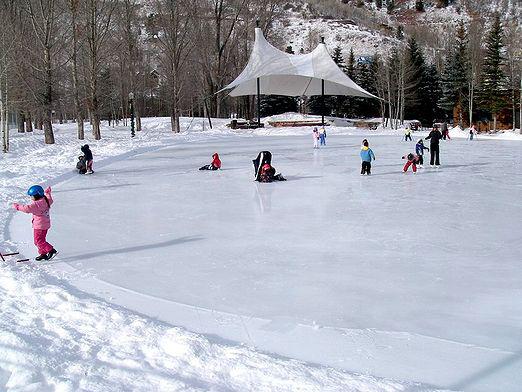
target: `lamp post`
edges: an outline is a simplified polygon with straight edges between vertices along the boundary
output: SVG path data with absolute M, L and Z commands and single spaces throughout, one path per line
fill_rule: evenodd
M 130 110 L 131 131 L 131 137 L 134 137 L 135 135 L 134 113 L 134 106 L 133 99 L 134 101 L 134 96 L 133 92 L 130 92 L 128 95 Z

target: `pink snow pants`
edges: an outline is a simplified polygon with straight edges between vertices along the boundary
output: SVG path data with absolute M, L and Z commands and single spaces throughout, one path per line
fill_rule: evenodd
M 46 236 L 48 231 L 46 228 L 45 230 L 41 229 L 33 229 L 34 231 L 34 243 L 38 249 L 38 252 L 40 255 L 45 254 L 49 252 L 53 249 L 53 246 L 46 241 Z
M 88 171 L 92 171 L 93 164 L 93 160 L 90 160 L 86 162 L 87 169 Z
M 417 170 L 417 168 L 416 163 L 412 162 L 413 161 L 408 161 L 405 165 L 403 171 L 406 172 L 411 165 L 412 167 L 413 172 L 416 172 Z

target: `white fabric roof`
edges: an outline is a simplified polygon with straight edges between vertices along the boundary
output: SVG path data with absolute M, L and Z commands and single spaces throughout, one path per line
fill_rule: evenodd
M 321 80 L 324 79 L 324 95 L 344 95 L 374 98 L 378 98 L 365 90 L 352 81 L 335 63 L 329 54 L 324 44 L 320 44 L 311 53 L 300 55 L 288 54 L 272 46 L 265 38 L 260 28 L 256 28 L 254 46 L 246 67 L 236 79 L 220 91 L 231 89 L 230 96 L 257 95 L 257 78 L 260 78 L 260 93 L 268 95 L 304 96 L 321 95 Z

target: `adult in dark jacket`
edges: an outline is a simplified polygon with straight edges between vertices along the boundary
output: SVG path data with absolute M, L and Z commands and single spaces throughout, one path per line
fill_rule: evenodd
M 430 133 L 425 139 L 430 141 L 430 165 L 432 166 L 434 165 L 439 166 L 440 164 L 439 153 L 439 141 L 441 140 L 442 136 L 441 132 L 437 129 L 433 129 Z

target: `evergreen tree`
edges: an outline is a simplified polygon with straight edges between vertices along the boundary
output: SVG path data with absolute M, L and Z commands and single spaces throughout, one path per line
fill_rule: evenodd
M 376 0 L 376 5 L 377 9 L 381 9 L 383 4 L 382 0 Z
M 439 76 L 435 67 L 427 65 L 423 54 L 414 37 L 408 40 L 405 79 L 405 112 L 409 118 L 415 118 L 426 124 L 432 123 L 438 113 L 436 104 L 440 95 L 439 80 Z
M 357 100 L 353 97 L 345 97 L 342 103 L 343 107 L 343 112 L 349 117 L 357 117 L 358 113 Z M 354 55 L 353 48 L 351 47 L 345 72 L 355 83 L 356 79 L 356 71 L 357 63 Z
M 396 38 L 400 40 L 402 40 L 404 37 L 404 30 L 402 25 L 399 25 L 397 28 L 396 34 Z
M 372 94 L 377 95 L 377 90 L 376 81 L 377 77 L 376 72 L 377 71 L 375 58 L 370 60 L 368 59 L 364 59 L 357 64 L 356 73 L 356 80 L 357 84 Z M 356 102 L 357 114 L 362 117 L 372 117 L 379 116 L 379 103 L 376 99 L 354 98 Z
M 438 102 L 438 106 L 443 109 L 446 115 L 451 113 L 455 121 L 462 127 L 464 124 L 464 112 L 468 105 L 468 96 L 470 72 L 469 69 L 470 64 L 469 61 L 467 37 L 466 30 L 462 21 L 457 28 L 457 36 L 454 47 L 448 56 L 444 70 L 441 76 L 441 97 Z
M 395 7 L 395 1 L 393 0 L 387 0 L 387 13 L 390 14 L 392 13 Z
M 424 7 L 424 3 L 423 0 L 416 0 L 415 7 L 418 12 L 423 12 L 425 11 Z
M 356 62 L 353 50 L 351 47 L 350 52 L 348 59 L 348 62 L 346 68 L 346 73 L 353 81 L 355 78 Z
M 507 105 L 507 79 L 504 72 L 505 60 L 503 56 L 504 49 L 503 40 L 503 29 L 500 21 L 500 17 L 497 13 L 493 19 L 493 23 L 491 29 L 486 37 L 484 63 L 478 91 L 479 105 L 493 116 L 494 124 L 494 129 L 496 129 L 497 114 Z
M 339 67 L 344 73 L 345 71 L 345 64 L 344 60 L 340 46 L 336 46 L 333 51 L 332 58 L 334 61 Z

